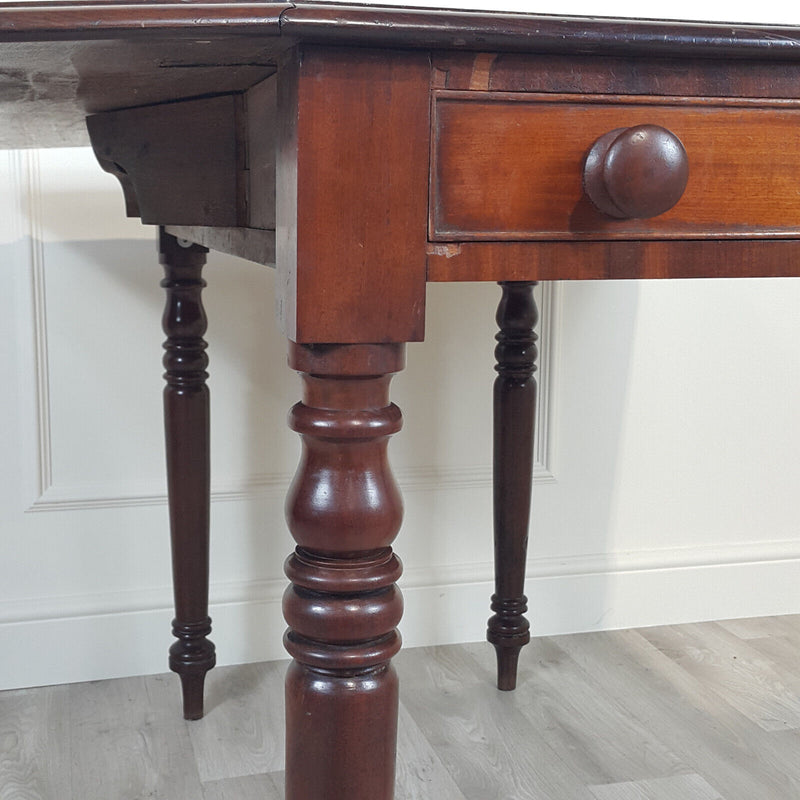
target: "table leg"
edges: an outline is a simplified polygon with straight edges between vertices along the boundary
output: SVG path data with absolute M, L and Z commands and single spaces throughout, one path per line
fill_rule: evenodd
M 290 426 L 302 436 L 301 462 L 289 493 L 286 508 L 288 524 L 298 546 L 285 565 L 291 583 L 284 597 L 284 613 L 289 627 L 284 642 L 293 659 L 286 678 L 286 800 L 389 800 L 393 797 L 399 681 L 389 659 L 401 648 L 396 626 L 402 615 L 402 597 L 395 584 L 402 567 L 390 548 L 402 521 L 402 501 L 387 460 L 388 438 L 402 427 L 401 411 L 389 401 L 389 379 L 404 366 L 404 344 L 290 346 L 289 365 L 303 374 L 304 399 L 291 410 Z
M 532 481 L 534 415 L 536 398 L 535 363 L 537 357 L 536 336 L 533 329 L 539 317 L 533 296 L 534 282 L 503 282 L 501 299 L 496 317 L 499 328 L 495 353 L 497 377 L 494 386 L 494 509 L 495 587 L 491 605 L 493 614 L 488 623 L 487 639 L 495 646 L 498 666 L 498 689 L 513 690 L 516 686 L 518 658 L 521 648 L 530 641 L 529 621 L 523 616 L 528 608 L 524 588 Z
M 167 296 L 163 318 L 165 379 L 164 404 L 166 451 L 175 610 L 172 633 L 178 638 L 169 650 L 169 667 L 180 675 L 185 719 L 200 719 L 203 714 L 203 688 L 206 673 L 215 665 L 215 647 L 206 637 L 211 631 L 211 621 L 208 615 L 210 470 L 209 463 L 209 395 L 206 383 L 208 361 L 203 336 L 208 325 L 201 300 L 201 292 L 206 283 L 201 276 L 207 250 L 197 245 L 183 243 L 161 229 L 159 233 L 159 252 L 165 275 L 161 284 Z

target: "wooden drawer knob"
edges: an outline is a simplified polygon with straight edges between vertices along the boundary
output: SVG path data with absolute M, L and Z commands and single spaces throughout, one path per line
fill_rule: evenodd
M 591 202 L 602 212 L 613 217 L 626 219 L 654 217 L 672 208 L 682 196 L 688 180 L 688 157 L 680 139 L 667 129 L 652 124 L 644 124 L 631 127 L 612 130 L 601 137 L 595 142 L 587 156 L 584 168 L 584 189 Z

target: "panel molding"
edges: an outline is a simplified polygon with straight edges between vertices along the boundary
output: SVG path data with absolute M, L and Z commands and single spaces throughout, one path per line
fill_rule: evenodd
M 538 383 L 538 391 L 533 445 L 534 451 L 533 478 L 534 483 L 554 482 L 556 478 L 554 460 L 555 447 L 554 436 L 554 417 L 556 382 L 555 362 L 558 345 L 560 321 L 560 282 L 549 281 L 541 284 L 541 295 L 539 303 L 540 316 L 538 329 L 539 337 L 538 345 L 539 353 L 537 377 Z
M 26 329 L 32 338 L 31 348 L 35 418 L 33 424 L 35 431 L 35 470 L 34 483 L 36 496 L 42 497 L 52 485 L 52 462 L 49 367 L 45 270 L 41 205 L 42 201 L 41 177 L 38 150 L 21 150 L 9 152 L 11 183 L 9 191 L 16 199 L 17 220 L 15 233 L 27 246 L 25 270 L 27 274 L 30 328 Z

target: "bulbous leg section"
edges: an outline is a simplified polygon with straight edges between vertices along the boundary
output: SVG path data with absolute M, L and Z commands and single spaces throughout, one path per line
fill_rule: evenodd
M 290 364 L 303 373 L 304 399 L 290 413 L 289 424 L 303 439 L 301 462 L 286 501 L 287 523 L 298 545 L 285 564 L 290 584 L 284 596 L 284 614 L 289 627 L 284 641 L 294 660 L 286 677 L 287 749 L 286 758 L 286 796 L 288 800 L 389 800 L 393 797 L 398 699 L 397 677 L 390 662 L 401 646 L 396 627 L 402 615 L 402 598 L 396 583 L 403 568 L 390 547 L 402 522 L 402 502 L 387 459 L 388 440 L 403 424 L 400 411 L 388 398 L 390 376 L 403 367 L 403 345 L 290 346 Z

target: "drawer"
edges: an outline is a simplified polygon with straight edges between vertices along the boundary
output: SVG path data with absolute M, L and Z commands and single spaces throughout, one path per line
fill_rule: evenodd
M 432 242 L 649 239 L 784 238 L 800 237 L 800 103 L 793 100 L 734 99 L 481 92 L 437 90 L 433 95 L 429 236 Z M 640 125 L 656 125 L 671 131 L 682 143 L 688 158 L 688 180 L 679 201 L 666 212 L 644 219 L 619 219 L 600 212 L 584 193 L 583 167 L 593 143 L 609 131 Z

